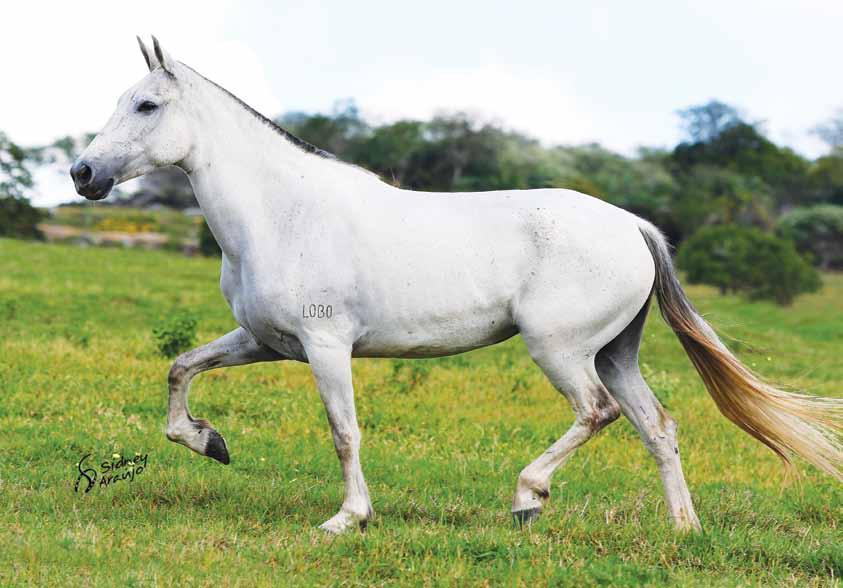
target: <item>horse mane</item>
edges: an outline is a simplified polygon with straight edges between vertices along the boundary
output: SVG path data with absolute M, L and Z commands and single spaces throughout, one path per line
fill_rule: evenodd
M 276 123 L 253 108 L 222 86 L 198 73 L 192 68 L 183 63 L 179 63 L 199 77 L 223 92 L 259 121 L 283 137 L 297 147 L 308 153 L 316 155 L 323 158 L 340 161 L 335 155 L 312 144 L 304 140 L 283 128 Z

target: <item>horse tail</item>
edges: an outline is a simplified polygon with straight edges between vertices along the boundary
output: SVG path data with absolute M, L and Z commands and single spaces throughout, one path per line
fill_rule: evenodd
M 781 458 L 789 471 L 792 467 L 792 456 L 796 455 L 843 482 L 843 445 L 840 440 L 843 429 L 843 399 L 825 398 L 786 392 L 764 381 L 738 360 L 720 340 L 714 331 L 691 304 L 678 281 L 666 240 L 657 228 L 645 221 L 641 221 L 639 228 L 655 262 L 654 290 L 657 296 L 662 316 L 677 336 L 721 413 L 735 424 L 765 445 Z

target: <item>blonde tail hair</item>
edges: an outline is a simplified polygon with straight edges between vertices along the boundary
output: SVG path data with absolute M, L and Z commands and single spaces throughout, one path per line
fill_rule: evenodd
M 654 288 L 663 317 L 676 334 L 721 413 L 738 426 L 775 452 L 789 469 L 792 465 L 792 456 L 796 455 L 843 482 L 843 445 L 840 438 L 843 433 L 843 399 L 824 398 L 786 392 L 768 384 L 739 361 L 726 347 L 692 305 L 679 284 L 666 241 L 658 229 L 643 220 L 639 228 L 655 261 L 656 273 Z

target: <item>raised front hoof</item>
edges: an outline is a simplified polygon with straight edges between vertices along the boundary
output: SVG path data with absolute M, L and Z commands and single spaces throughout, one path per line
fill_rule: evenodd
M 225 439 L 214 429 L 210 429 L 205 447 L 204 455 L 205 455 L 227 465 L 230 463 L 230 457 Z
M 541 508 L 537 507 L 514 511 L 512 511 L 513 521 L 514 526 L 520 529 L 525 526 L 529 526 L 541 515 Z
M 224 464 L 230 464 L 230 459 L 227 444 L 222 436 L 204 419 L 196 420 L 192 419 L 186 422 L 182 421 L 168 426 L 167 437 L 170 441 L 183 445 L 201 455 L 210 457 Z

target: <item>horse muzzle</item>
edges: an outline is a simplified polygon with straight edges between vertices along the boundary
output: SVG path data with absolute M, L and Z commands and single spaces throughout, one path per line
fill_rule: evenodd
M 70 174 L 74 182 L 75 188 L 78 194 L 89 200 L 95 201 L 104 199 L 109 195 L 115 183 L 115 179 L 108 174 L 96 169 L 86 161 L 79 160 L 74 163 L 70 170 Z

